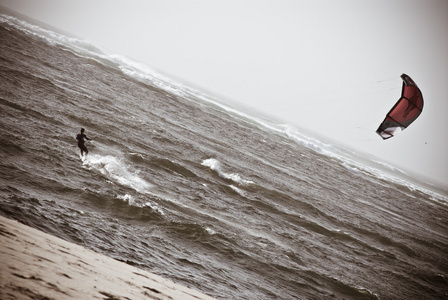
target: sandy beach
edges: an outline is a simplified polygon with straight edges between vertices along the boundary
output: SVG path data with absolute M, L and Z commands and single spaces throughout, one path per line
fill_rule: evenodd
M 24 225 L 16 221 L 0 217 L 0 299 L 111 299 L 214 299 L 199 292 L 172 282 L 161 277 L 118 261 Z

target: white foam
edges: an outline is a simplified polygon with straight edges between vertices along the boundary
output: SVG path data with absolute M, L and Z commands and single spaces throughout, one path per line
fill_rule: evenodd
M 211 170 L 216 171 L 219 176 L 225 179 L 228 179 L 240 184 L 252 184 L 255 182 L 248 180 L 246 180 L 242 179 L 240 175 L 235 173 L 226 173 L 221 170 L 221 166 L 220 162 L 216 159 L 212 158 L 210 158 L 205 160 L 200 164 L 204 166 L 210 167 Z
M 240 189 L 237 187 L 233 185 L 229 185 L 230 188 L 238 194 L 242 196 L 244 196 L 244 192 Z
M 205 229 L 207 233 L 211 235 L 215 235 L 216 233 L 214 230 L 208 227 L 205 228 Z
M 92 168 L 97 170 L 114 182 L 122 185 L 130 187 L 137 191 L 137 192 L 144 193 L 148 192 L 151 187 L 149 183 L 139 176 L 138 172 L 130 170 L 129 166 L 120 159 L 111 155 L 104 156 L 97 154 L 89 154 L 83 162 L 83 165 L 88 168 Z
M 42 39 L 52 45 L 62 45 L 69 48 L 75 52 L 79 54 L 87 54 L 93 56 L 101 57 L 105 55 L 103 50 L 99 47 L 92 43 L 88 41 L 66 36 L 66 35 L 49 30 L 43 28 L 36 25 L 31 24 L 8 15 L 0 14 L 0 21 L 12 26 L 30 35 L 32 35 Z
M 124 195 L 120 196 L 117 196 L 117 198 L 122 200 L 132 206 L 141 207 L 149 207 L 154 211 L 161 215 L 165 215 L 164 211 L 160 208 L 158 204 L 149 201 L 143 202 L 136 200 L 134 196 L 127 194 Z
M 134 205 L 135 202 L 133 197 L 131 195 L 127 194 L 126 194 L 122 196 L 118 196 L 116 197 L 124 201 L 125 202 L 126 202 L 130 205 Z
M 151 202 L 147 202 L 142 206 L 144 207 L 146 207 L 144 206 L 149 207 L 154 211 L 160 214 L 161 215 L 165 215 L 164 211 L 160 208 L 158 204 Z

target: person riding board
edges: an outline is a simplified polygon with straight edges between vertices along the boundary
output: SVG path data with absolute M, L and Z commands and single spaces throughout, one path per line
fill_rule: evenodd
M 80 148 L 81 152 L 81 156 L 83 156 L 85 151 L 85 155 L 89 154 L 88 153 L 88 150 L 85 145 L 85 141 L 88 140 L 90 141 L 91 139 L 87 137 L 84 133 L 85 129 L 83 128 L 81 128 L 81 130 L 79 134 L 77 134 L 76 138 L 78 141 L 78 147 Z

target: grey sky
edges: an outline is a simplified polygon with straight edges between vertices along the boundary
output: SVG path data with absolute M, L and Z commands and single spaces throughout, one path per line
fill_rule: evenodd
M 448 184 L 448 57 L 448 0 L 371 0 L 315 1 L 285 0 L 257 1 L 235 0 L 218 1 L 158 0 L 131 1 L 85 0 L 68 1 L 50 0 L 0 0 L 2 5 L 93 42 L 109 52 L 124 55 L 238 103 L 317 132 L 336 141 Z M 421 88 L 425 101 L 424 110 L 419 119 L 401 134 L 384 142 L 375 132 L 379 124 L 400 96 L 402 72 L 410 75 Z

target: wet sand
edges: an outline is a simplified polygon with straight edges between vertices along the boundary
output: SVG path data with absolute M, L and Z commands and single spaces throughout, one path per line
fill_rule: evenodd
M 210 297 L 192 289 L 174 283 L 161 277 L 97 253 L 80 246 L 47 234 L 12 220 L 0 216 L 0 299 L 106 299 L 110 300 L 131 299 L 214 299 Z

